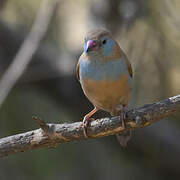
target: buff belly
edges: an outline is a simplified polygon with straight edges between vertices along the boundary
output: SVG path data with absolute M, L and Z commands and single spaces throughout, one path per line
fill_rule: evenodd
M 130 87 L 128 81 L 128 75 L 126 74 L 122 74 L 120 78 L 117 80 L 95 80 L 87 78 L 83 78 L 81 82 L 82 87 L 84 92 L 87 97 L 94 105 L 94 106 L 98 108 L 109 112 L 113 112 L 116 109 L 121 105 L 127 106 L 130 95 Z

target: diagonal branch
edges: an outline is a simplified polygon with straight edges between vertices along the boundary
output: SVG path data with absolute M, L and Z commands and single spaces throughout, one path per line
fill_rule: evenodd
M 58 0 L 43 0 L 43 1 L 40 8 L 38 13 L 31 30 L 21 46 L 13 61 L 8 68 L 1 79 L 0 84 L 0 107 L 4 101 L 11 90 L 23 73 L 30 62 L 33 56 L 40 44 L 48 28 L 48 26 L 53 15 L 54 11 L 57 6 Z
M 82 122 L 78 122 L 69 124 L 45 124 L 41 119 L 35 118 L 36 122 L 40 125 L 41 129 L 39 129 L 7 137 L 0 139 L 0 157 L 6 156 L 12 154 L 19 152 L 24 152 L 30 150 L 41 148 L 50 147 L 56 147 L 56 145 L 67 142 L 76 141 L 86 139 L 83 134 L 83 129 L 79 127 Z M 179 95 L 161 101 L 156 103 L 145 105 L 140 108 L 129 110 L 127 113 L 126 121 L 127 125 L 127 129 L 135 129 L 145 127 L 159 120 L 167 117 L 180 111 L 180 95 Z M 96 138 L 106 136 L 113 135 L 117 133 L 121 133 L 126 130 L 121 127 L 121 121 L 119 117 L 113 117 L 111 118 L 98 119 L 90 123 L 87 131 L 88 139 Z

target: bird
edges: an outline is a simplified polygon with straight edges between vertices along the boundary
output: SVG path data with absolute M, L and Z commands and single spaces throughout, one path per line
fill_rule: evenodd
M 103 110 L 109 113 L 113 116 L 120 115 L 123 127 L 126 128 L 124 120 L 126 113 L 132 90 L 132 85 L 133 73 L 131 64 L 126 55 L 117 42 L 107 30 L 103 29 L 96 29 L 90 31 L 85 35 L 84 40 L 84 50 L 78 61 L 76 68 L 76 74 L 85 95 L 93 105 L 94 109 L 84 116 L 83 122 L 81 125 L 84 129 L 84 136 L 87 137 L 87 127 L 90 121 L 95 120 L 91 116 L 99 110 Z M 117 138 L 119 142 L 122 146 L 126 146 L 131 137 L 131 131 L 127 130 L 122 134 L 117 134 Z

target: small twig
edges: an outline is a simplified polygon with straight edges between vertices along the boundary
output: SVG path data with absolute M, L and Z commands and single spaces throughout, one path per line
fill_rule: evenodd
M 119 117 L 108 118 L 100 119 L 90 122 L 89 126 L 87 129 L 88 138 L 84 138 L 83 128 L 78 128 L 82 122 L 78 122 L 69 124 L 47 124 L 41 120 L 37 118 L 35 118 L 42 129 L 39 129 L 28 132 L 7 137 L 0 139 L 0 157 L 6 156 L 10 154 L 13 154 L 18 152 L 22 152 L 35 149 L 49 147 L 54 147 L 58 144 L 85 139 L 89 139 L 107 136 L 121 133 L 127 130 L 123 128 Z M 140 108 L 134 109 L 128 111 L 124 120 L 126 121 L 126 128 L 134 130 L 135 129 L 145 127 L 159 120 L 167 117 L 180 111 L 180 95 L 179 95 L 161 101 L 153 104 L 146 105 Z M 43 132 L 47 130 L 50 132 L 50 136 Z
M 4 74 L 0 82 L 0 107 L 15 84 L 21 76 L 30 62 L 32 58 L 32 57 L 36 51 L 46 32 L 55 8 L 57 7 L 57 4 L 58 0 L 43 0 L 43 3 L 42 3 L 34 23 L 30 32 L 27 37 L 24 41 L 14 59 Z
M 32 116 L 32 119 L 35 120 L 35 121 L 40 127 L 44 132 L 45 133 L 49 134 L 50 130 L 49 132 L 49 128 L 48 124 L 45 123 L 41 118 L 36 116 Z

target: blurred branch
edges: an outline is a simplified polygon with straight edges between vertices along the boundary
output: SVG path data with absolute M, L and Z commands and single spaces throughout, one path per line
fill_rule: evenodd
M 47 124 L 43 121 L 37 118 L 34 120 L 39 124 L 41 128 L 39 129 L 16 135 L 7 137 L 0 139 L 0 157 L 6 156 L 12 154 L 19 152 L 24 152 L 30 150 L 41 148 L 50 147 L 56 147 L 56 145 L 63 143 L 68 142 L 86 139 L 90 139 L 100 137 L 102 137 L 124 132 L 125 130 L 121 125 L 120 117 L 114 117 L 110 118 L 98 119 L 91 122 L 87 130 L 88 138 L 85 138 L 83 134 L 83 128 L 78 128 L 82 122 L 78 122 L 69 124 Z M 126 121 L 127 129 L 131 129 L 133 130 L 139 128 L 146 127 L 152 123 L 176 113 L 176 112 L 180 112 L 180 95 L 179 95 L 161 101 L 156 103 L 145 105 L 141 108 L 133 109 L 128 111 L 126 117 Z
M 43 0 L 43 1 L 40 8 L 34 23 L 30 32 L 26 39 L 24 41 L 14 59 L 12 63 L 4 74 L 0 82 L 0 106 L 1 106 L 10 91 L 21 76 L 30 62 L 32 57 L 36 51 L 47 30 L 52 16 L 55 8 L 56 8 L 58 1 L 59 0 Z
M 0 12 L 2 10 L 7 2 L 7 0 L 1 0 L 0 3 Z

